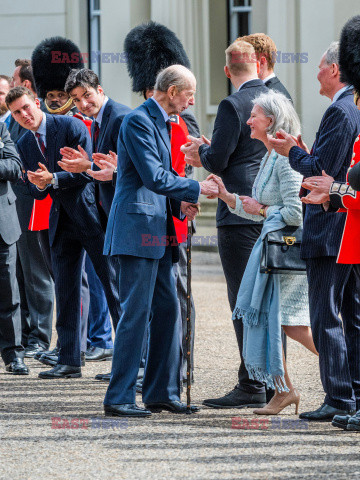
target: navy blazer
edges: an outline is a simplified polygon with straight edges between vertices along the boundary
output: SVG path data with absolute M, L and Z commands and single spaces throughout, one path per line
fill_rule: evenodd
M 205 169 L 220 176 L 229 192 L 248 196 L 252 196 L 252 186 L 259 169 L 260 163 L 267 150 L 262 142 L 250 138 L 250 128 L 246 123 L 249 118 L 253 106 L 252 99 L 269 90 L 260 79 L 255 79 L 248 82 L 238 91 L 224 99 L 219 105 L 210 146 L 203 144 L 199 149 L 201 161 Z M 254 224 L 252 220 L 245 219 L 230 212 L 227 206 L 223 201 L 219 199 L 216 216 L 217 226 L 247 224 Z
M 81 234 L 86 237 L 95 236 L 103 232 L 95 200 L 95 185 L 86 174 L 77 174 L 69 173 L 61 169 L 57 162 L 61 159 L 60 148 L 67 146 L 76 149 L 79 144 L 83 147 L 91 159 L 91 140 L 86 126 L 81 120 L 72 117 L 46 114 L 46 163 L 33 134 L 30 130 L 19 140 L 17 145 L 23 165 L 25 170 L 35 171 L 38 167 L 38 162 L 44 163 L 50 172 L 57 174 L 59 188 L 55 188 L 51 185 L 43 191 L 39 191 L 37 187 L 26 180 L 31 194 L 35 199 L 44 199 L 49 193 L 53 201 L 50 213 L 49 228 L 50 245 L 53 244 L 58 224 L 61 206 Z
M 285 95 L 288 99 L 292 101 L 292 99 L 289 93 L 286 88 L 282 83 L 279 78 L 275 76 L 265 82 L 265 86 L 272 90 L 276 91 Z
M 115 101 L 109 98 L 105 106 L 102 118 L 97 147 L 97 152 L 101 153 L 108 154 L 110 150 L 117 153 L 117 142 L 121 125 L 125 115 L 132 111 L 130 108 Z M 99 186 L 99 200 L 106 214 L 109 215 L 110 210 L 114 194 L 114 188 L 111 181 L 109 182 L 98 182 Z M 95 122 L 93 122 L 91 126 L 91 133 L 93 139 L 94 137 L 94 126 Z M 93 163 L 93 169 L 98 170 L 97 166 Z
M 352 90 L 348 90 L 342 93 L 337 101 L 331 104 L 324 114 L 312 148 L 312 153 L 308 154 L 299 147 L 292 147 L 289 153 L 289 160 L 292 168 L 301 173 L 304 177 L 321 176 L 323 170 L 337 181 L 342 182 L 346 181 L 346 174 L 351 162 L 354 142 L 360 131 L 360 113 L 354 103 Z M 326 256 L 338 256 L 345 220 L 345 215 L 340 213 L 324 212 L 321 205 L 305 205 L 304 226 L 302 240 L 301 254 L 304 259 Z
M 104 248 L 104 254 L 111 255 L 128 255 L 159 260 L 164 255 L 169 231 L 168 222 L 172 222 L 171 215 L 180 216 L 180 201 L 197 203 L 199 195 L 199 182 L 178 176 L 174 172 L 171 165 L 171 150 L 170 141 L 163 115 L 153 99 L 149 99 L 125 117 L 121 127 L 118 142 L 118 170 L 115 194 L 109 217 Z

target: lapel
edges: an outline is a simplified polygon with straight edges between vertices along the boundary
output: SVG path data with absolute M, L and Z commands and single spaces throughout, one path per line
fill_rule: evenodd
M 46 114 L 46 148 L 48 164 L 48 170 L 55 173 L 57 164 L 56 161 L 56 139 L 57 131 L 54 119 L 52 115 Z
M 161 111 L 153 100 L 149 99 L 144 104 L 147 108 L 150 115 L 153 118 L 155 126 L 157 129 L 168 151 L 171 159 L 171 146 L 169 137 L 165 121 Z
M 109 97 L 109 99 L 105 106 L 102 118 L 101 123 L 98 141 L 98 149 L 97 147 L 98 152 L 100 152 L 102 145 L 103 140 L 107 126 L 109 122 L 109 118 L 111 113 L 111 100 Z
M 31 171 L 35 171 L 39 168 L 38 163 L 40 162 L 44 164 L 44 158 L 40 150 L 36 139 L 33 133 L 34 132 L 28 131 L 26 134 L 27 148 L 29 155 L 32 164 L 30 169 Z M 26 148 L 25 146 L 25 150 L 26 152 Z

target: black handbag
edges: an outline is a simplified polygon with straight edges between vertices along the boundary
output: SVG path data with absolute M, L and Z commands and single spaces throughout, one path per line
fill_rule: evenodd
M 305 261 L 300 258 L 300 251 L 302 236 L 302 227 L 297 227 L 287 226 L 282 229 L 273 232 L 269 232 L 264 238 L 260 265 L 260 272 L 270 274 L 293 274 L 302 275 L 306 274 L 306 266 Z

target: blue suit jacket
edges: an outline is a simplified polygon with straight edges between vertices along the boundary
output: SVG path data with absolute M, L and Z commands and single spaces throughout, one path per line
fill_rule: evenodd
M 46 114 L 46 151 L 47 163 L 45 162 L 32 132 L 28 131 L 18 142 L 18 149 L 25 170 L 35 171 L 38 167 L 38 162 L 45 163 L 50 172 L 57 173 L 59 188 L 54 188 L 50 185 L 45 191 L 39 191 L 36 186 L 27 181 L 28 188 L 35 199 L 44 199 L 49 193 L 53 200 L 50 213 L 49 228 L 50 245 L 53 244 L 58 224 L 61 206 L 65 211 L 82 236 L 88 237 L 95 236 L 103 232 L 95 200 L 95 185 L 86 174 L 74 174 L 63 171 L 59 166 L 57 162 L 61 159 L 60 148 L 67 146 L 75 149 L 79 144 L 83 147 L 91 159 L 91 140 L 86 126 L 81 120 L 66 116 L 59 116 Z
M 306 177 L 321 175 L 323 170 L 337 181 L 344 182 L 351 161 L 354 141 L 360 130 L 360 113 L 354 104 L 352 91 L 345 91 L 326 111 L 321 121 L 312 150 L 312 154 L 308 154 L 299 147 L 292 147 L 289 154 L 289 159 L 291 167 Z M 301 254 L 304 259 L 326 256 L 338 256 L 345 220 L 345 214 L 324 212 L 321 205 L 306 205 L 305 210 Z
M 172 222 L 171 215 L 180 216 L 180 201 L 198 202 L 199 190 L 199 183 L 193 180 L 177 176 L 174 172 L 171 165 L 171 147 L 165 121 L 160 110 L 153 100 L 149 99 L 139 107 L 126 116 L 121 126 L 118 144 L 118 170 L 115 194 L 109 218 L 105 240 L 104 253 L 112 255 L 131 255 L 145 258 L 158 259 L 165 255 L 166 235 L 169 235 L 169 222 Z
M 109 98 L 109 99 L 105 106 L 104 110 L 99 134 L 97 150 L 100 153 L 108 154 L 110 150 L 117 153 L 117 142 L 121 125 L 125 115 L 132 111 L 130 108 L 126 106 L 116 102 Z M 110 210 L 115 191 L 112 182 L 99 182 L 99 201 L 108 217 Z M 94 121 L 91 127 L 92 139 L 94 132 Z M 98 171 L 98 167 L 94 164 L 93 169 Z

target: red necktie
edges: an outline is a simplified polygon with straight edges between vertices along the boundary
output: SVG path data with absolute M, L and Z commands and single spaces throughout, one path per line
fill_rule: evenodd
M 99 126 L 98 122 L 95 121 L 94 130 L 93 140 L 94 150 L 95 154 L 97 151 L 97 145 L 99 134 L 100 129 Z
M 36 131 L 35 135 L 37 139 L 38 143 L 40 147 L 41 152 L 45 159 L 46 161 L 46 148 L 44 143 L 41 137 L 41 134 L 37 132 Z

